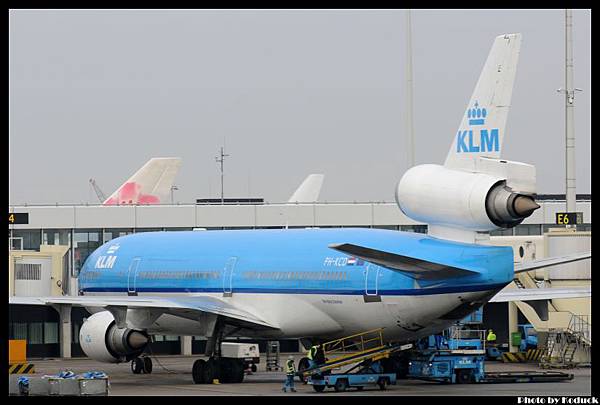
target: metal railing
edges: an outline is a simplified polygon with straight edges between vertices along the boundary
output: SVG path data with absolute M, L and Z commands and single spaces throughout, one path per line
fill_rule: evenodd
M 336 352 L 348 352 L 346 351 L 361 352 L 384 347 L 383 337 L 382 333 L 384 328 L 378 328 L 342 338 L 323 343 L 322 346 L 324 354 L 327 355 Z
M 590 319 L 589 315 L 582 315 L 572 314 L 569 324 L 566 331 L 582 340 L 587 345 L 591 346 L 591 335 L 592 331 L 591 326 Z

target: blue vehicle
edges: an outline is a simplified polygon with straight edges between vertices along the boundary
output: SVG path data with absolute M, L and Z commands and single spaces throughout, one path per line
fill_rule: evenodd
M 531 324 L 520 324 L 519 327 L 519 331 L 521 334 L 520 352 L 525 352 L 529 349 L 537 349 L 538 345 L 537 332 Z
M 485 355 L 483 350 L 432 350 L 422 352 L 410 359 L 408 377 L 411 378 L 450 383 L 472 383 L 479 382 L 485 377 L 484 368 Z
M 308 384 L 312 385 L 314 390 L 318 392 L 323 392 L 327 387 L 334 388 L 336 392 L 342 392 L 352 387 L 361 390 L 365 387 L 372 386 L 378 386 L 380 390 L 385 390 L 387 386 L 396 384 L 396 373 L 384 373 L 380 361 L 372 362 L 367 361 L 352 368 L 344 373 L 334 374 L 318 374 L 309 377 Z M 360 368 L 356 373 L 351 372 L 356 368 Z

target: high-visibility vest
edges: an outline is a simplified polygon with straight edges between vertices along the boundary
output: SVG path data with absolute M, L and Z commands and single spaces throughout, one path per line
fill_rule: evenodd
M 295 373 L 295 369 L 294 360 L 290 360 L 292 359 L 286 361 L 286 374 L 291 375 Z
M 496 339 L 496 335 L 492 332 L 490 332 L 487 337 L 487 341 L 495 341 Z
M 318 349 L 318 347 L 316 346 L 312 346 L 309 351 L 308 356 L 307 354 L 308 359 L 313 360 L 316 353 Z

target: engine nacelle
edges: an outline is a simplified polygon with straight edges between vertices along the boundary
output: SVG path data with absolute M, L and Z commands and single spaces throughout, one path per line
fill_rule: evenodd
M 450 169 L 439 165 L 427 164 L 413 167 L 404 174 L 396 189 L 396 200 L 403 213 L 414 220 L 430 224 L 477 231 L 490 231 L 501 228 L 509 228 L 517 225 L 539 208 L 530 193 L 515 192 L 507 184 L 507 177 L 491 173 L 472 172 Z
M 87 356 L 98 361 L 112 363 L 117 363 L 130 360 L 141 354 L 149 341 L 148 335 L 141 331 L 126 328 L 118 329 L 113 316 L 109 311 L 103 311 L 91 315 L 81 327 L 79 335 L 80 346 Z

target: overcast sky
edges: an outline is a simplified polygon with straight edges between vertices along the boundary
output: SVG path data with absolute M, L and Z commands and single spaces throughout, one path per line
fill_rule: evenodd
M 98 202 L 87 181 L 92 176 L 108 195 L 151 157 L 176 156 L 184 159 L 176 181 L 175 201 L 220 196 L 220 176 L 215 157 L 226 142 L 225 197 L 263 197 L 270 202 L 285 201 L 308 173 L 325 173 L 321 201 L 394 201 L 394 188 L 407 167 L 405 101 L 406 19 L 404 10 L 346 11 L 127 11 L 11 10 L 9 17 L 9 81 L 10 203 L 65 203 Z M 564 85 L 564 10 L 413 10 L 412 15 L 416 163 L 443 163 L 495 36 L 516 31 L 524 34 L 502 157 L 536 165 L 538 193 L 564 193 L 564 97 L 555 91 Z M 582 90 L 575 98 L 575 123 L 578 193 L 591 193 L 590 125 L 591 75 L 591 11 L 574 10 L 574 85 Z

